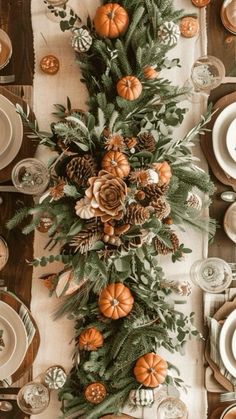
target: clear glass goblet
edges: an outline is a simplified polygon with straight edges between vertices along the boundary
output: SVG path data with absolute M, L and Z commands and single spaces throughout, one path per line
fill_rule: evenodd
M 162 401 L 158 407 L 157 412 L 157 419 L 187 419 L 188 415 L 187 407 L 186 406 L 180 399 L 173 397 L 168 397 Z
M 17 396 L 17 403 L 20 409 L 25 413 L 31 415 L 36 415 L 41 413 L 45 411 L 49 404 L 50 398 L 49 389 L 42 384 L 38 382 L 29 382 L 22 387 L 19 392 Z
M 20 161 L 16 164 L 12 171 L 12 181 L 14 185 L 20 192 L 31 195 L 38 195 L 44 192 L 48 185 L 50 177 L 49 171 L 47 167 L 39 160 L 34 158 L 28 158 Z
M 230 267 L 223 259 L 217 258 L 211 257 L 213 258 L 204 259 L 196 261 L 192 266 L 190 272 L 190 276 L 194 284 L 198 286 L 203 290 L 207 292 L 214 293 L 219 293 L 223 291 L 228 288 L 232 280 L 232 272 Z

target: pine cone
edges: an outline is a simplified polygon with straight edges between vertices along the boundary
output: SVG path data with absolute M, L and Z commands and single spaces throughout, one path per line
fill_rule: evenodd
M 170 231 L 169 233 L 169 237 L 168 237 L 171 242 L 171 247 L 169 247 L 162 241 L 156 237 L 153 242 L 154 244 L 155 249 L 158 255 L 159 254 L 166 255 L 169 253 L 174 253 L 179 247 L 179 240 L 176 234 Z
M 164 184 L 165 185 L 160 186 L 157 184 L 150 184 L 145 187 L 142 188 L 142 190 L 145 194 L 145 198 L 142 203 L 144 203 L 144 205 L 149 205 L 151 201 L 157 199 L 166 193 L 168 189 L 168 185 Z
M 149 219 L 150 215 L 150 213 L 148 209 L 143 207 L 139 204 L 135 203 L 133 203 L 127 206 L 127 208 L 126 213 L 124 218 L 124 222 L 128 224 L 134 225 L 138 224 L 142 224 Z
M 82 230 L 75 236 L 74 237 L 70 243 L 70 247 L 75 247 L 75 253 L 79 250 L 81 254 L 88 252 L 91 248 L 96 242 L 97 241 L 101 239 L 103 233 L 102 224 L 95 219 L 91 219 L 84 227 L 83 230 Z
M 195 193 L 189 192 L 188 195 L 186 203 L 189 208 L 195 209 L 199 211 L 202 209 L 202 201 L 200 197 Z
M 160 220 L 162 220 L 165 218 L 167 218 L 171 211 L 171 209 L 170 204 L 166 201 L 164 197 L 160 197 L 160 198 L 155 199 L 150 202 L 150 206 L 154 209 L 156 217 Z
M 134 237 L 130 240 L 124 243 L 122 243 L 122 248 L 126 250 L 127 251 L 138 248 L 142 247 L 145 241 L 142 235 L 136 235 L 138 236 Z
M 151 133 L 147 132 L 142 132 L 137 138 L 137 144 L 135 148 L 139 151 L 146 150 L 152 152 L 154 152 L 156 148 L 156 143 L 155 139 Z
M 96 164 L 94 160 L 90 155 L 87 154 L 83 156 L 79 156 L 72 158 L 66 167 L 66 173 L 68 177 L 76 186 L 81 187 L 81 186 L 86 188 L 88 179 L 96 175 L 97 170 L 96 169 Z

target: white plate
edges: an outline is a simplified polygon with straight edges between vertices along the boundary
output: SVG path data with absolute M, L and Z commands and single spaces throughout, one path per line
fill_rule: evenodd
M 220 114 L 216 120 L 214 125 L 212 134 L 213 146 L 214 153 L 217 160 L 220 166 L 228 175 L 234 179 L 236 179 L 236 163 L 230 155 L 226 146 L 226 139 L 227 131 L 230 125 L 236 116 L 236 101 L 225 108 Z
M 11 122 L 13 131 L 12 137 L 12 141 L 11 141 L 9 146 L 5 152 L 0 157 L 0 170 L 8 166 L 18 153 L 21 147 L 23 135 L 23 125 L 20 116 L 16 112 L 14 105 L 6 98 L 2 95 L 0 95 L 0 107 L 8 116 Z
M 232 340 L 233 334 L 236 329 L 236 310 L 233 310 L 233 311 L 228 317 L 224 323 L 221 330 L 219 342 L 219 349 L 221 358 L 223 363 L 225 367 L 232 376 L 236 378 L 236 360 L 233 355 L 232 348 Z
M 4 154 L 9 146 L 12 139 L 12 125 L 10 120 L 8 116 L 4 111 L 3 109 L 0 109 L 0 134 L 1 132 L 0 139 L 0 156 Z
M 16 347 L 16 335 L 14 330 L 10 323 L 4 317 L 0 316 L 0 330 L 3 332 L 2 337 L 4 343 L 4 347 L 1 347 L 0 354 L 0 367 L 4 366 L 7 362 L 9 362 L 13 355 L 15 351 Z
M 235 243 L 236 243 L 236 202 L 233 202 L 228 208 L 225 214 L 224 219 L 223 226 L 224 224 L 224 229 L 229 238 Z
M 230 125 L 227 132 L 226 141 L 227 148 L 230 155 L 235 162 L 236 162 L 236 119 L 234 119 Z
M 232 341 L 231 346 L 232 344 L 232 352 L 235 359 L 236 359 L 236 329 L 233 334 Z
M 24 325 L 21 319 L 17 313 L 8 305 L 0 300 L 0 312 L 2 316 L 6 318 L 13 328 L 16 334 L 17 345 L 17 349 L 8 363 L 1 367 L 0 368 L 0 380 L 8 378 L 19 368 L 24 358 L 28 347 L 26 330 Z

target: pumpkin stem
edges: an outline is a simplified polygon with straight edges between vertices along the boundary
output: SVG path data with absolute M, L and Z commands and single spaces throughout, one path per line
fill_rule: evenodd
M 112 12 L 108 12 L 107 15 L 110 20 L 113 20 L 115 16 L 115 15 L 114 11 L 110 11 Z
M 155 369 L 151 367 L 148 369 L 148 371 L 150 374 L 155 372 Z
M 111 305 L 114 307 L 118 305 L 119 305 L 119 301 L 118 300 L 114 298 L 114 299 L 111 300 Z
M 117 166 L 118 165 L 116 161 L 115 160 L 111 160 L 110 162 L 112 166 Z

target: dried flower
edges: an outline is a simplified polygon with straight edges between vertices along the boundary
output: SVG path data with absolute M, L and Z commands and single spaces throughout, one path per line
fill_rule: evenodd
M 53 200 L 57 201 L 58 200 L 64 197 L 64 187 L 66 184 L 64 180 L 63 179 L 59 179 L 58 183 L 54 185 L 55 186 L 49 188 L 49 193 Z
M 131 149 L 135 148 L 135 147 L 137 144 L 137 139 L 134 137 L 130 137 L 132 138 L 128 138 L 124 141 L 126 141 L 126 144 L 129 149 Z
M 105 148 L 108 150 L 112 150 L 117 151 L 122 150 L 125 148 L 125 144 L 124 140 L 122 136 L 118 134 L 113 134 L 115 135 L 111 135 L 107 140 L 105 144 Z
M 121 179 L 105 171 L 100 171 L 97 177 L 90 178 L 88 182 L 90 186 L 86 191 L 86 195 L 90 201 L 96 217 L 101 217 L 102 222 L 106 222 L 113 219 L 115 220 L 119 220 L 122 218 L 124 211 L 124 202 L 127 195 L 127 187 L 125 182 Z
M 149 181 L 149 175 L 147 171 L 145 170 L 140 169 L 133 172 L 132 171 L 129 177 L 130 177 L 130 181 L 139 185 L 144 186 L 148 185 Z
M 94 211 L 91 206 L 91 202 L 90 201 L 87 197 L 85 197 L 76 202 L 75 210 L 77 215 L 81 218 L 84 219 L 90 219 L 94 217 L 95 216 Z

